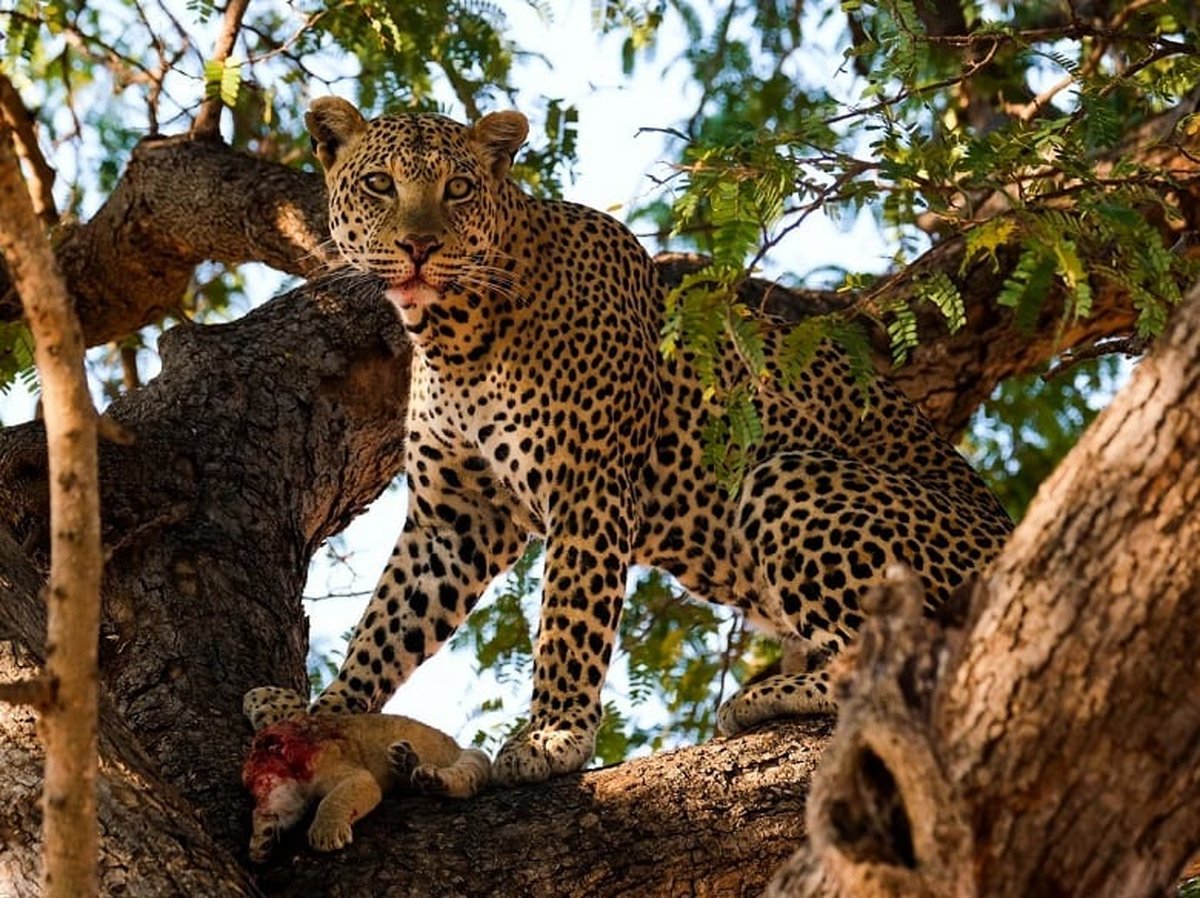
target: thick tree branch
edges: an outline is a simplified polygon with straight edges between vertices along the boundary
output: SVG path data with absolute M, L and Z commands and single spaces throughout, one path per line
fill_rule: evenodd
M 467 805 L 400 796 L 390 800 L 355 828 L 355 842 L 343 853 L 319 857 L 294 840 L 259 878 L 263 889 L 274 896 L 387 894 L 396 898 L 424 898 L 432 894 L 543 898 L 590 898 L 610 894 L 638 898 L 703 895 L 718 898 L 757 896 L 784 855 L 804 838 L 803 811 L 808 783 L 832 725 L 828 719 L 786 723 L 774 728 L 624 763 L 616 767 L 560 778 L 537 786 L 485 793 Z
M 94 217 L 88 222 L 63 231 L 57 245 L 58 262 L 74 298 L 88 346 L 100 344 L 128 334 L 177 310 L 197 265 L 207 259 L 231 265 L 257 260 L 281 271 L 310 277 L 327 264 L 320 248 L 327 235 L 324 187 L 320 176 L 251 157 L 216 142 L 176 137 L 145 140 L 136 147 L 120 183 Z M 13 320 L 21 316 L 6 272 L 0 271 L 0 320 Z
M 99 821 L 105 837 L 100 842 L 99 881 L 101 894 L 145 898 L 232 898 L 259 894 L 232 856 L 215 845 L 188 804 L 164 782 L 142 752 L 111 704 L 102 699 L 99 735 L 100 768 L 98 795 Z M 12 898 L 41 898 L 41 841 L 37 836 L 42 816 L 40 808 L 44 754 L 36 732 L 37 716 L 32 707 L 0 705 L 0 891 Z M 43 580 L 0 526 L 0 680 L 27 682 L 39 680 L 44 661 L 45 619 L 39 593 Z

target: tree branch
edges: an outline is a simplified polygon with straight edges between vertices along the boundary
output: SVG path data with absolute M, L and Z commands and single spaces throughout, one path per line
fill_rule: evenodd
M 32 706 L 40 711 L 49 709 L 53 701 L 53 691 L 50 683 L 44 676 L 5 682 L 0 681 L 0 702 L 11 704 L 26 705 Z
M 728 898 L 757 894 L 781 860 L 805 837 L 803 819 L 807 785 L 832 726 L 829 719 L 786 722 L 776 727 L 630 761 L 614 767 L 563 777 L 536 786 L 487 792 L 467 804 L 396 795 L 355 828 L 354 843 L 341 853 L 318 856 L 304 847 L 302 833 L 290 839 L 259 879 L 271 896 L 325 895 L 333 881 L 343 895 L 386 894 L 395 898 L 424 898 L 432 894 L 545 898 L 594 898 L 601 895 L 652 898 L 668 895 L 700 895 Z M 396 850 L 399 832 L 405 848 L 401 856 Z
M 28 167 L 31 186 L 30 193 L 33 200 L 35 213 L 45 226 L 52 226 L 58 223 L 59 218 L 52 191 L 56 174 L 41 152 L 34 127 L 34 118 L 25 107 L 8 77 L 0 72 L 0 122 L 6 121 L 16 137 L 18 153 Z
M 48 458 L 51 541 L 48 602 L 46 676 L 49 681 L 51 702 L 41 719 L 41 733 L 46 752 L 44 791 L 44 887 L 47 898 L 72 898 L 94 894 L 97 888 L 98 828 L 96 810 L 98 692 L 97 649 L 100 612 L 101 552 L 96 420 L 86 380 L 82 334 L 52 252 L 21 176 L 10 129 L 0 122 L 0 205 L 6 212 L 0 223 L 0 248 L 7 259 L 35 342 L 35 353 L 42 391 Z

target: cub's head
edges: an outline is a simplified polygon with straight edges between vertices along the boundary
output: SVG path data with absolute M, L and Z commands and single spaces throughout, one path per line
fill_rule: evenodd
M 350 266 L 378 275 L 387 285 L 387 297 L 403 310 L 433 304 L 450 285 L 479 286 L 489 266 L 489 255 L 507 228 L 503 219 L 504 185 L 514 154 L 524 141 L 529 127 L 523 114 L 513 111 L 492 113 L 471 127 L 431 114 L 389 116 L 367 121 L 353 105 L 337 97 L 315 99 L 306 116 L 314 150 L 325 170 L 329 196 L 330 228 L 337 247 Z

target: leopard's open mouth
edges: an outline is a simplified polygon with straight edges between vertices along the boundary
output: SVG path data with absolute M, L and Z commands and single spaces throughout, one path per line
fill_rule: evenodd
M 418 273 L 402 281 L 388 281 L 384 294 L 388 300 L 401 309 L 410 309 L 429 305 L 437 301 L 441 295 L 438 290 Z

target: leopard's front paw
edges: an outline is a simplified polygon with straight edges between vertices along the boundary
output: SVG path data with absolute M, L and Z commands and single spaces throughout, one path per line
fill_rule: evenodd
M 335 683 L 313 701 L 308 713 L 319 714 L 353 714 L 370 713 L 371 709 L 366 699 L 346 692 L 336 690 L 337 683 Z
M 294 690 L 275 686 L 265 686 L 250 689 L 245 694 L 243 700 L 243 712 L 256 732 L 281 720 L 305 714 L 307 707 L 307 699 Z
M 492 766 L 492 781 L 502 786 L 543 781 L 554 775 L 580 770 L 593 755 L 595 735 L 586 731 L 540 728 L 528 725 L 504 743 Z
M 334 820 L 318 816 L 308 830 L 308 840 L 311 847 L 316 851 L 325 852 L 333 851 L 343 848 L 352 842 L 352 827 L 350 821 Z

